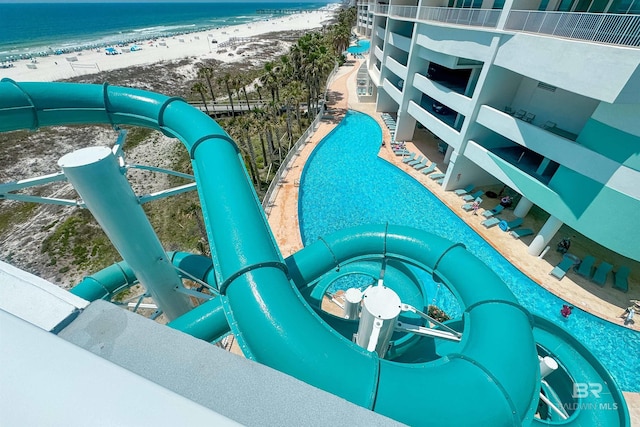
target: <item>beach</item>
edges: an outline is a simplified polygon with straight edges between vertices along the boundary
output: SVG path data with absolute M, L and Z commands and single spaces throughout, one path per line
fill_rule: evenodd
M 95 73 L 189 58 L 200 60 L 216 60 L 227 63 L 248 61 L 255 54 L 255 45 L 265 41 L 265 35 L 272 32 L 293 31 L 303 32 L 320 28 L 332 18 L 334 11 L 328 8 L 319 10 L 309 11 L 243 24 L 149 40 L 135 44 L 140 50 L 132 50 L 133 44 L 122 46 L 114 46 L 115 54 L 107 55 L 104 49 L 86 49 L 73 53 L 40 57 L 30 60 L 25 59 L 13 62 L 9 68 L 0 68 L 0 78 L 8 78 L 18 81 L 42 82 L 63 80 Z M 247 49 L 250 43 L 254 48 Z

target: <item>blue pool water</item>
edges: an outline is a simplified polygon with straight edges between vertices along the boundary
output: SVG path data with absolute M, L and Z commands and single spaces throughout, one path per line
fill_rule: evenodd
M 299 213 L 301 233 L 305 245 L 312 243 L 319 237 L 347 227 L 373 223 L 391 223 L 423 229 L 456 242 L 462 242 L 468 250 L 493 269 L 509 287 L 523 306 L 532 312 L 549 319 L 569 330 L 591 350 L 611 373 L 623 390 L 640 392 L 640 333 L 607 322 L 578 309 L 566 320 L 560 316 L 559 311 L 564 301 L 542 288 L 513 266 L 421 184 L 394 166 L 377 157 L 382 138 L 381 128 L 371 117 L 361 113 L 349 112 L 339 126 L 322 141 L 308 160 L 302 175 L 299 202 Z M 428 297 L 454 316 L 461 312 L 446 290 L 441 290 L 425 275 Z
M 370 47 L 370 41 L 368 40 L 359 40 L 356 46 L 350 46 L 347 50 L 348 53 L 357 54 L 368 52 Z

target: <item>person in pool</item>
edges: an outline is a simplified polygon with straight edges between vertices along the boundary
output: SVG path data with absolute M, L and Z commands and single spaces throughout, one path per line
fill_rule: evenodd
M 564 318 L 568 318 L 571 315 L 573 307 L 565 304 L 563 304 L 562 309 L 561 307 L 560 313 Z

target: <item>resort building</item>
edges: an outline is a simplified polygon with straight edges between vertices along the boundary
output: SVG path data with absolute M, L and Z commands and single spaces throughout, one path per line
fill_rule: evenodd
M 525 0 L 451 1 L 394 0 L 358 4 L 357 31 L 370 39 L 370 56 L 358 75 L 359 96 L 376 102 L 376 110 L 397 116 L 396 141 L 411 140 L 418 128 L 424 128 L 439 139 L 447 169 L 442 185 L 446 191 L 472 184 L 479 186 L 506 185 L 522 196 L 513 212 L 523 218 L 535 204 L 550 215 L 527 249 L 531 255 L 539 255 L 563 224 L 605 247 L 631 259 L 640 260 L 640 230 L 634 220 L 640 209 L 640 42 L 640 1 Z

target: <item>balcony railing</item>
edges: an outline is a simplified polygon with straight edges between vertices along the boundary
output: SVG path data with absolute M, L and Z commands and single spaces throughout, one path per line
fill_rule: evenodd
M 376 5 L 375 9 L 375 13 L 380 14 L 387 14 L 394 17 L 404 18 L 421 21 L 431 21 L 462 25 L 495 28 L 502 10 L 438 7 L 397 6 Z
M 418 14 L 417 19 L 425 21 L 434 21 L 462 25 L 495 28 L 500 16 L 501 10 L 495 9 L 482 9 L 460 8 L 436 7 L 420 7 Z
M 563 12 L 522 11 L 510 11 L 504 30 L 518 31 L 551 35 L 560 37 L 590 41 L 602 43 L 636 47 L 640 46 L 640 15 Z

